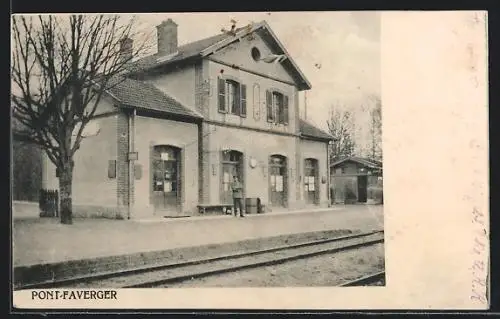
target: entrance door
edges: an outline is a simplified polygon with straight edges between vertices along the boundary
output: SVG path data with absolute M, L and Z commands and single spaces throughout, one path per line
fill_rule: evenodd
M 233 201 L 231 186 L 231 184 L 233 181 L 233 176 L 238 176 L 239 179 L 243 186 L 244 184 L 241 167 L 242 165 L 242 153 L 235 151 L 223 151 L 222 154 L 222 163 L 221 186 L 220 197 L 221 203 L 232 203 Z
M 180 182 L 179 177 L 180 163 L 179 156 L 180 152 L 178 148 L 167 146 L 155 146 L 152 162 L 153 180 L 153 202 L 155 209 L 155 211 L 176 212 L 180 209 Z
M 269 179 L 270 199 L 270 205 L 276 207 L 286 207 L 287 205 L 287 173 L 286 158 L 278 155 L 270 156 L 269 169 Z
M 358 182 L 357 180 L 358 188 L 358 202 L 363 202 L 363 203 L 367 201 L 367 176 L 358 176 Z
M 319 195 L 319 191 L 318 189 L 319 185 L 318 180 L 318 161 L 315 159 L 305 159 L 304 176 L 304 182 L 305 200 L 307 204 L 318 204 Z

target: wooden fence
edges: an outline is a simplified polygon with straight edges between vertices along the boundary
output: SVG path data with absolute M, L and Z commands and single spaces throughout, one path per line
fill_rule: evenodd
M 58 202 L 59 204 L 58 191 L 56 190 L 49 190 L 41 189 L 40 192 L 39 203 L 40 213 L 40 217 L 59 217 L 59 207 Z

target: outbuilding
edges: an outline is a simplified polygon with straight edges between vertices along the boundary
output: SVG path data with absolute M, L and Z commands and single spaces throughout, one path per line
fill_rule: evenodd
M 347 157 L 331 164 L 331 196 L 333 204 L 353 204 L 358 203 L 379 204 L 383 203 L 383 192 L 382 187 L 383 183 L 382 172 L 382 164 L 380 161 L 359 157 Z

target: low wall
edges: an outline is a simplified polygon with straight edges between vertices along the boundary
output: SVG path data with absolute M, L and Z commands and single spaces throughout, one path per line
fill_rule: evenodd
M 13 201 L 12 204 L 12 215 L 13 219 L 20 219 L 39 218 L 40 211 L 39 208 L 39 203 L 37 202 L 17 201 Z

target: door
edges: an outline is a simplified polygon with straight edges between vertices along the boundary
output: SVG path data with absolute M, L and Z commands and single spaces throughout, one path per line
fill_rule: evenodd
M 367 177 L 366 175 L 364 176 L 358 176 L 358 182 L 357 180 L 358 188 L 358 202 L 362 202 L 363 203 L 367 201 Z
M 231 185 L 234 176 L 238 176 L 240 182 L 244 185 L 243 177 L 241 172 L 242 160 L 242 153 L 235 151 L 223 151 L 222 154 L 222 163 L 221 186 L 220 197 L 221 203 L 232 203 L 233 201 Z
M 270 157 L 269 170 L 269 178 L 270 200 L 270 205 L 276 207 L 287 207 L 287 175 L 286 158 L 282 156 L 275 155 Z
M 153 180 L 153 203 L 156 211 L 160 211 L 178 212 L 180 208 L 180 179 L 179 171 L 180 171 L 179 149 L 168 146 L 155 146 L 152 162 Z
M 306 159 L 304 169 L 304 193 L 305 191 L 304 197 L 307 204 L 313 204 L 317 205 L 319 201 L 319 191 L 318 186 L 319 188 L 318 177 L 318 161 L 315 159 Z

